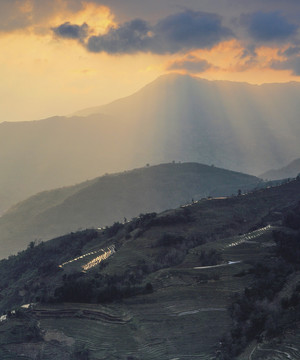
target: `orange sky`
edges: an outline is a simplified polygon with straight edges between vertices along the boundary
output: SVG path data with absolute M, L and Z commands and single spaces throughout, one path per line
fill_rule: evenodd
M 117 27 L 119 23 L 114 13 L 106 6 L 88 3 L 82 3 L 80 7 L 74 10 L 69 8 L 64 0 L 55 0 L 56 10 L 35 19 L 32 0 L 22 0 L 16 3 L 17 9 L 29 24 L 21 28 L 0 32 L 0 73 L 1 77 L 0 92 L 0 121 L 19 121 L 39 119 L 55 115 L 65 115 L 86 107 L 103 104 L 118 98 L 129 95 L 164 73 L 169 72 L 174 62 L 194 62 L 206 60 L 209 66 L 204 72 L 192 71 L 193 75 L 212 80 L 244 81 L 254 83 L 299 81 L 299 76 L 293 75 L 291 70 L 270 70 L 270 63 L 275 60 L 282 60 L 277 51 L 289 48 L 289 42 L 278 44 L 260 44 L 256 49 L 256 59 L 250 57 L 240 58 L 245 45 L 238 39 L 225 40 L 209 49 L 181 51 L 173 54 L 155 54 L 148 51 L 130 54 L 111 55 L 104 52 L 96 53 L 90 52 L 76 39 L 66 39 L 55 37 L 51 29 L 67 21 L 73 24 L 81 25 L 86 22 L 89 26 L 89 35 L 107 33 L 110 27 Z M 190 73 L 186 70 L 178 69 L 172 71 Z

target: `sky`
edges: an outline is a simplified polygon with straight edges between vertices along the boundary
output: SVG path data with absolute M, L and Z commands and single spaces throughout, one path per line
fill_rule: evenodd
M 0 122 L 35 120 L 57 115 L 67 115 L 84 108 L 104 104 L 133 93 L 161 75 L 173 72 L 183 73 L 211 80 L 224 80 L 248 82 L 255 84 L 278 82 L 300 81 L 300 0 L 115 0 L 0 0 Z

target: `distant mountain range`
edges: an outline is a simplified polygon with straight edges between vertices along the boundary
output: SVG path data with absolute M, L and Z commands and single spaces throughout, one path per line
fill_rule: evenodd
M 289 159 L 298 157 L 300 149 L 300 124 L 299 120 L 300 106 L 300 87 L 299 83 L 253 85 L 223 81 L 208 81 L 188 76 L 174 75 L 162 76 L 133 95 L 116 101 L 108 105 L 85 110 L 72 117 L 55 117 L 39 121 L 11 123 L 0 123 L 0 213 L 15 203 L 40 191 L 77 183 L 104 174 L 142 166 L 147 163 L 154 164 L 173 161 L 195 161 L 253 174 L 260 174 L 268 168 L 282 167 Z
M 98 227 L 109 225 L 117 221 L 123 222 L 124 217 L 129 219 L 145 212 L 156 212 L 179 206 L 204 197 L 237 194 L 239 189 L 245 190 L 254 188 L 261 181 L 256 177 L 196 163 L 170 163 L 156 166 L 152 166 L 112 175 L 103 176 L 88 182 L 73 186 L 40 193 L 16 205 L 0 218 L 0 239 L 1 257 L 5 257 L 26 247 L 29 242 L 37 239 L 46 240 L 81 228 Z
M 300 158 L 293 161 L 287 165 L 279 169 L 276 169 L 270 170 L 260 175 L 260 177 L 264 179 L 275 180 L 283 179 L 288 178 L 293 178 L 299 175 L 300 173 Z

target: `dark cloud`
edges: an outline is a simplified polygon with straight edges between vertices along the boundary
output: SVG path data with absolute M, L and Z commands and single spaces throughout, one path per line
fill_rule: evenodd
M 178 11 L 183 8 L 188 8 L 197 11 L 201 10 L 206 12 L 223 14 L 225 21 L 233 17 L 237 17 L 242 13 L 251 13 L 259 11 L 279 11 L 287 16 L 290 22 L 299 21 L 299 12 L 300 14 L 299 0 L 205 0 L 186 0 L 182 1 L 176 0 L 153 0 L 149 1 L 137 0 L 87 0 L 85 1 L 109 7 L 115 16 L 118 22 L 124 22 L 134 18 L 141 18 L 150 21 L 156 22 L 161 18 Z M 21 10 L 22 6 L 27 3 L 27 0 L 0 0 L 0 30 L 4 28 L 7 30 L 25 27 L 41 21 L 58 12 L 66 8 L 73 12 L 79 11 L 82 7 L 82 0 L 29 0 L 33 10 L 29 14 Z
M 287 59 L 283 60 L 275 60 L 271 62 L 270 67 L 276 70 L 290 70 L 292 74 L 296 76 L 300 76 L 300 46 L 290 46 L 284 51 L 278 51 L 278 55 L 283 56 Z
M 205 71 L 212 67 L 213 66 L 206 61 L 207 60 L 195 58 L 190 58 L 192 59 L 187 59 L 179 60 L 175 61 L 168 66 L 166 70 L 185 70 L 189 72 L 190 73 L 200 73 Z
M 240 56 L 241 59 L 250 58 L 252 59 L 257 57 L 256 48 L 254 44 L 249 44 L 248 46 L 244 48 L 241 55 Z
M 234 37 L 232 31 L 228 28 L 222 26 L 220 16 L 214 14 L 191 11 L 184 11 L 167 17 L 157 22 L 153 27 L 146 21 L 138 19 L 122 24 L 117 28 L 110 29 L 107 34 L 97 36 L 93 36 L 88 40 L 87 47 L 89 51 L 96 52 L 106 52 L 112 54 L 132 53 L 141 52 L 151 52 L 159 54 L 174 53 L 193 49 L 206 48 L 210 48 L 217 44 L 223 40 Z
M 87 46 L 88 50 L 92 52 L 106 52 L 111 54 L 126 53 L 133 53 L 141 51 L 146 51 L 151 41 L 151 36 L 149 35 L 150 27 L 148 23 L 139 19 L 137 19 L 132 21 L 124 23 L 120 27 L 116 28 L 111 28 L 106 34 L 98 36 L 93 36 L 89 38 Z
M 137 0 L 92 0 L 95 2 L 103 4 L 111 8 L 113 12 L 117 17 L 118 21 L 127 21 L 133 18 L 142 18 L 151 21 L 156 21 L 160 18 L 181 10 L 185 8 L 191 9 L 197 11 L 202 11 L 222 14 L 223 17 L 230 18 L 238 16 L 242 13 L 250 13 L 260 11 L 268 12 L 273 11 L 278 11 L 289 16 L 289 19 L 293 18 L 297 20 L 300 11 L 299 0 L 214 0 L 186 0 L 182 1 L 178 0 L 151 0 L 147 1 Z
M 278 41 L 282 41 L 286 40 L 296 34 L 298 27 L 298 25 L 291 23 L 284 17 L 278 12 L 259 12 L 261 11 L 241 16 L 241 21 L 246 27 L 249 34 L 254 40 L 262 42 Z
M 52 29 L 56 36 L 68 39 L 76 39 L 82 41 L 83 39 L 87 37 L 89 28 L 87 24 L 85 23 L 80 26 L 75 24 L 71 24 L 70 22 L 65 22 L 65 23 L 57 27 L 53 28 Z
M 284 61 L 273 61 L 271 64 L 271 68 L 275 69 L 276 70 L 290 70 L 294 76 L 300 76 L 300 56 L 294 56 Z
M 286 56 L 286 57 L 290 57 L 295 55 L 300 54 L 300 46 L 290 46 L 289 48 L 279 54 Z
M 175 53 L 184 50 L 202 48 L 210 48 L 225 39 L 233 37 L 232 31 L 228 28 L 223 27 L 221 23 L 221 17 L 215 14 L 191 11 L 187 11 L 172 15 L 171 15 L 160 21 L 157 24 L 154 28 L 155 38 L 155 42 L 153 45 L 154 51 L 161 53 L 166 52 Z

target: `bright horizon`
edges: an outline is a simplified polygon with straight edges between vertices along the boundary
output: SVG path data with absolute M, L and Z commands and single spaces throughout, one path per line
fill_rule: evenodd
M 109 99 L 108 101 L 104 102 L 90 104 L 90 105 L 78 108 L 78 106 L 74 105 L 75 107 L 71 109 L 71 111 L 63 113 L 54 113 L 56 112 L 51 113 L 51 109 L 49 114 L 41 116 L 38 118 L 21 119 L 9 120 L 0 120 L 0 124 L 4 122 L 15 122 L 30 121 L 34 121 L 41 120 L 57 116 L 64 116 L 68 117 L 72 116 L 77 113 L 96 107 L 104 106 L 112 103 L 117 100 L 125 98 L 135 94 L 149 84 L 160 78 L 161 76 L 173 74 L 176 75 L 187 75 L 199 80 L 216 81 L 226 81 L 236 83 L 243 83 L 251 85 L 255 85 L 259 86 L 267 84 L 279 84 L 300 83 L 296 80 L 282 81 L 274 81 L 259 83 L 247 81 L 243 81 L 223 79 L 211 79 L 190 74 L 177 72 L 170 72 L 159 75 L 154 79 L 133 90 L 130 92 L 124 94 L 120 94 L 120 96 L 115 98 Z

